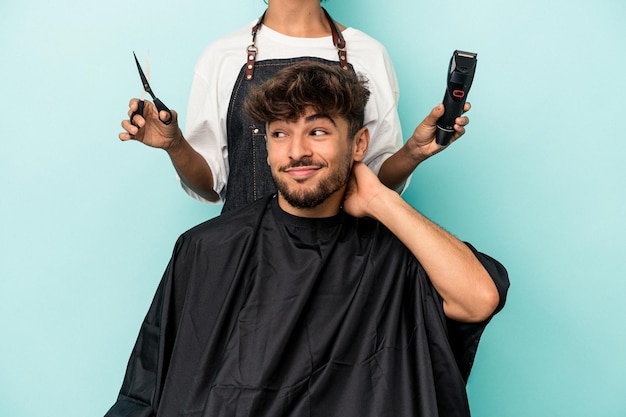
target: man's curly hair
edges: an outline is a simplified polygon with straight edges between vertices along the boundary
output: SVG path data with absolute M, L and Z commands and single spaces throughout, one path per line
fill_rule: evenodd
M 310 109 L 318 113 L 334 117 L 338 116 L 346 119 L 349 126 L 349 135 L 351 139 L 364 124 L 365 107 L 370 95 L 366 80 L 351 71 L 346 71 L 338 65 L 331 65 L 314 61 L 302 61 L 278 71 L 275 76 L 253 89 L 245 104 L 245 110 L 250 118 L 260 123 L 268 123 L 280 120 L 293 122 L 297 120 Z

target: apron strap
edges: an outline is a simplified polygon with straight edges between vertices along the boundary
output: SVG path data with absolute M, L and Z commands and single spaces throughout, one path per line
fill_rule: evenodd
M 338 28 L 333 20 L 326 10 L 322 7 L 325 15 L 330 26 L 333 42 L 338 54 L 340 65 L 345 70 L 349 70 L 347 57 L 346 42 Z M 247 48 L 247 61 L 245 75 L 245 80 L 251 80 L 253 77 L 256 58 L 258 50 L 256 46 L 256 36 L 262 25 L 267 9 L 261 16 L 251 30 L 252 42 Z
M 253 78 L 254 68 L 256 57 L 258 50 L 256 46 L 256 36 L 262 25 L 263 20 L 267 10 L 261 15 L 261 16 L 253 27 L 251 34 L 252 38 L 252 42 L 247 48 L 247 60 L 245 76 L 245 80 L 250 80 Z
M 346 47 L 346 42 L 341 32 L 338 28 L 333 20 L 326 10 L 322 7 L 330 26 L 333 40 L 333 43 L 337 50 L 341 66 L 344 70 L 348 70 L 347 52 Z

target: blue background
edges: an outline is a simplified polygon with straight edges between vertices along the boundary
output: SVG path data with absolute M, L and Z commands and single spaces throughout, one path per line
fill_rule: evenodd
M 385 44 L 395 65 L 401 88 L 400 111 L 405 137 L 442 97 L 449 58 L 455 48 L 479 53 L 478 71 L 470 94 L 472 123 L 463 139 L 419 168 L 404 197 L 440 225 L 502 261 L 509 269 L 512 285 L 507 306 L 485 333 L 468 387 L 473 416 L 626 416 L 624 296 L 626 288 L 624 165 L 626 146 L 624 141 L 625 3 L 621 0 L 530 0 L 418 1 L 330 0 L 325 7 L 343 24 L 360 28 Z M 150 49 L 152 83 L 161 98 L 184 118 L 194 62 L 206 44 L 256 18 L 265 7 L 261 0 L 212 1 L 206 0 L 151 1 L 5 0 L 0 3 L 0 138 L 0 416 L 81 416 L 101 416 L 116 399 L 132 344 L 179 233 L 219 212 L 219 207 L 203 205 L 187 197 L 179 188 L 166 153 L 116 139 L 130 98 L 142 92 L 131 52 L 143 58 Z

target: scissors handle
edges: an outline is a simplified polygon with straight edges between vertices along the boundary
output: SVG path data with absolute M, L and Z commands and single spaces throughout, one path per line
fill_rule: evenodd
M 154 98 L 153 101 L 157 109 L 157 112 L 160 113 L 160 111 L 166 111 L 170 116 L 167 121 L 162 120 L 159 114 L 159 119 L 163 124 L 168 125 L 172 122 L 172 114 L 168 107 L 161 101 L 157 98 Z M 137 110 L 132 113 L 130 117 L 130 120 L 132 124 L 138 127 L 133 120 L 135 115 L 143 116 L 143 112 L 144 110 L 145 104 L 144 100 L 138 100 L 138 106 Z
M 159 120 L 163 123 L 167 125 L 171 124 L 172 118 L 172 114 L 169 108 L 161 101 L 158 98 L 154 97 L 153 101 L 159 113 Z M 166 122 L 160 118 L 160 111 L 165 111 L 169 114 L 169 118 Z
M 137 115 L 143 116 L 144 105 L 144 101 L 143 100 L 139 100 L 138 102 L 138 106 L 137 110 L 132 113 L 130 117 L 130 121 L 134 126 L 139 127 L 138 125 L 134 123 L 134 117 Z

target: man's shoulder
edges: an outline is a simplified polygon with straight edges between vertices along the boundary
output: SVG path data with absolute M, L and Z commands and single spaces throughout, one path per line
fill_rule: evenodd
M 354 228 L 360 240 L 370 240 L 376 249 L 376 253 L 388 253 L 390 252 L 399 253 L 403 252 L 410 253 L 407 247 L 383 224 L 379 221 L 369 217 L 363 217 L 361 218 L 352 218 L 353 219 Z
M 266 197 L 235 210 L 225 213 L 201 223 L 190 229 L 181 235 L 181 239 L 188 241 L 206 240 L 219 242 L 214 239 L 253 233 L 257 228 L 266 211 L 270 197 Z

